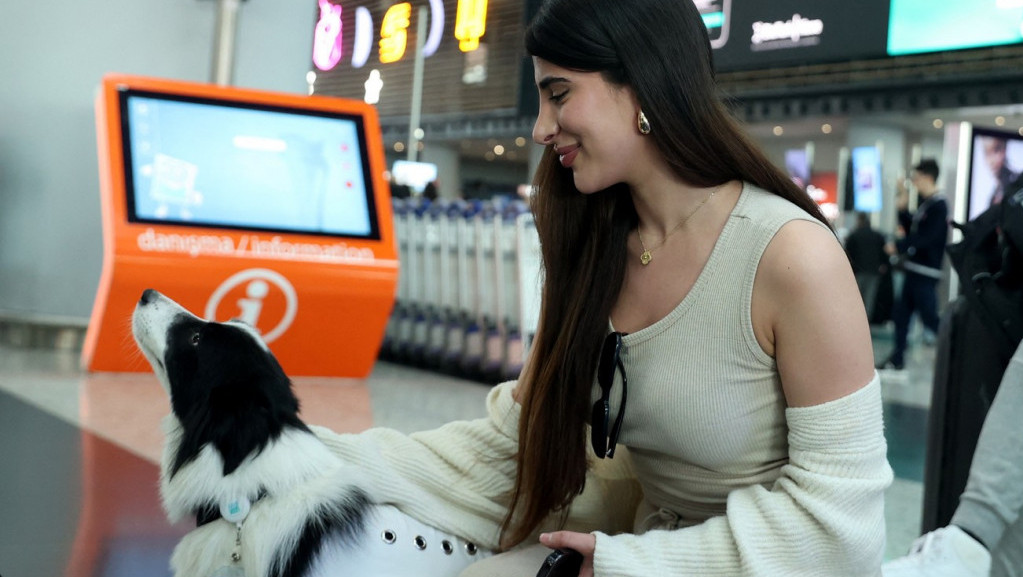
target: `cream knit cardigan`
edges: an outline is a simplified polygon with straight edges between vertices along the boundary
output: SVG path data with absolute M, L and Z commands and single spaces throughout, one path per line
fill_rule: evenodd
M 748 484 L 728 489 L 705 517 L 682 519 L 667 530 L 651 530 L 645 514 L 665 505 L 663 496 L 677 488 L 669 481 L 682 460 L 672 458 L 661 472 L 644 447 L 645 474 L 639 479 L 649 494 L 645 503 L 629 452 L 621 447 L 613 460 L 594 460 L 584 492 L 572 504 L 566 528 L 597 534 L 594 568 L 596 577 L 703 576 L 879 576 L 885 541 L 882 495 L 893 479 L 886 457 L 879 381 L 876 375 L 867 385 L 845 397 L 813 407 L 772 409 L 779 401 L 774 399 L 742 425 L 750 432 L 736 437 L 743 443 L 748 436 L 757 454 L 752 462 L 778 463 Z M 496 386 L 487 399 L 487 418 L 451 423 L 433 431 L 405 435 L 381 427 L 356 435 L 339 435 L 318 427 L 315 431 L 337 455 L 365 469 L 368 488 L 376 502 L 392 504 L 413 517 L 491 549 L 498 549 L 499 526 L 506 513 L 514 480 L 520 406 L 512 399 L 513 381 Z M 739 282 L 750 270 L 754 272 L 762 250 L 783 223 L 806 215 L 777 197 L 747 185 L 695 289 L 696 295 L 709 270 L 728 262 L 730 250 L 751 252 L 754 259 L 741 275 L 724 266 L 739 291 L 751 292 L 752 284 Z M 702 376 L 703 380 L 752 381 L 774 370 L 768 358 L 758 365 L 750 362 Z M 629 417 L 642 413 L 631 394 L 622 436 L 639 447 L 656 441 L 642 437 L 642 423 L 634 423 L 630 432 Z M 665 359 L 679 359 L 677 337 L 645 343 Z M 631 388 L 674 382 L 646 366 L 641 383 L 630 378 Z M 709 427 L 692 443 L 709 445 L 729 435 Z M 699 494 L 700 485 L 681 483 L 704 500 L 716 493 Z M 746 390 L 742 393 L 754 401 L 765 394 Z M 707 292 L 719 298 L 722 289 L 712 284 Z M 725 337 L 725 341 L 748 341 L 750 336 Z M 645 432 L 648 438 L 664 425 L 659 424 Z M 647 395 L 646 405 L 654 403 L 658 395 Z M 739 297 L 747 312 L 748 294 Z M 726 396 L 716 403 L 735 403 Z

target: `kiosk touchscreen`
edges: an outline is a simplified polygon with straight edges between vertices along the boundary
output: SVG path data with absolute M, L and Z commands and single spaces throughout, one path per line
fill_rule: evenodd
M 105 76 L 96 105 L 104 240 L 104 265 L 82 356 L 84 367 L 96 371 L 144 371 L 149 369 L 134 352 L 129 317 L 144 288 L 155 288 L 200 316 L 214 320 L 241 319 L 255 326 L 290 375 L 363 377 L 372 369 L 395 297 L 398 263 L 380 130 L 375 109 L 361 101 L 277 93 L 125 75 Z

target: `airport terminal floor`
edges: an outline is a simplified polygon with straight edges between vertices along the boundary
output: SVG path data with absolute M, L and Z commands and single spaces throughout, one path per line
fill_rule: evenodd
M 169 574 L 168 560 L 176 541 L 190 529 L 188 522 L 172 525 L 164 517 L 157 490 L 161 419 L 169 410 L 169 401 L 152 374 L 84 374 L 78 367 L 78 351 L 0 347 L 0 471 L 0 577 L 157 577 Z M 387 426 L 407 432 L 431 428 L 448 421 L 483 416 L 488 385 L 378 361 L 368 379 L 293 378 L 305 421 L 352 433 L 373 426 Z M 886 498 L 887 544 L 886 559 L 902 555 L 918 534 L 921 515 L 926 428 L 935 350 L 918 339 L 910 349 L 904 374 L 882 380 L 889 458 L 897 477 Z M 881 359 L 891 346 L 891 329 L 875 328 L 875 356 Z

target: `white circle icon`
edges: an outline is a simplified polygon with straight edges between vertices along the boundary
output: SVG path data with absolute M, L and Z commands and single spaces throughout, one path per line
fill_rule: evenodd
M 297 293 L 289 281 L 282 275 L 270 269 L 257 268 L 244 270 L 233 275 L 218 286 L 206 304 L 204 316 L 208 320 L 215 320 L 216 313 L 222 300 L 230 291 L 239 286 L 248 283 L 245 288 L 246 298 L 240 299 L 238 305 L 242 312 L 240 319 L 256 327 L 263 300 L 270 292 L 270 285 L 274 285 L 284 294 L 286 302 L 285 312 L 279 323 L 270 330 L 261 334 L 264 342 L 269 343 L 281 336 L 291 325 L 297 313 L 298 303 Z

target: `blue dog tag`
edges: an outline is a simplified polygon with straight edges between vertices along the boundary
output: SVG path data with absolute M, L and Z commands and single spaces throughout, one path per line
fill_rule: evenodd
M 230 523 L 238 524 L 245 520 L 251 508 L 251 504 L 248 498 L 242 496 L 232 500 L 228 500 L 220 502 L 219 509 L 222 517 Z

